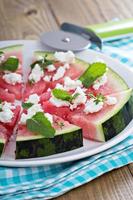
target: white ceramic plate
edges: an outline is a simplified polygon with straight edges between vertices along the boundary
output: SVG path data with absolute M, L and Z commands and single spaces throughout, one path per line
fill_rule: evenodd
M 37 166 L 54 164 L 72 161 L 88 157 L 101 152 L 108 149 L 113 146 L 117 144 L 126 138 L 128 135 L 133 133 L 133 119 L 128 126 L 118 135 L 112 139 L 107 142 L 103 143 L 90 141 L 84 139 L 84 146 L 76 150 L 71 151 L 64 153 L 53 155 L 51 156 L 32 159 L 20 160 L 0 160 L 0 165 L 2 166 L 25 167 Z M 87 50 L 85 51 L 77 54 L 78 57 L 89 62 L 95 61 L 97 58 L 104 59 L 107 64 L 113 69 L 121 76 L 123 77 L 129 86 L 133 88 L 133 72 L 130 68 L 111 58 L 107 56 L 97 52 L 91 50 Z M 4 41 L 0 42 L 0 47 L 16 44 L 24 44 L 24 51 L 25 55 L 24 59 L 25 67 L 29 62 L 30 64 L 32 54 L 34 50 L 50 50 L 49 48 L 43 45 L 43 47 L 39 42 L 33 41 L 24 41 L 18 40 L 20 41 Z

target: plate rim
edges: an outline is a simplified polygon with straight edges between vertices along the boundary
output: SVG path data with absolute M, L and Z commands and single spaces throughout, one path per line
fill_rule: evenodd
M 129 130 L 125 131 L 125 129 L 118 135 L 116 136 L 112 139 L 100 146 L 99 146 L 92 150 L 86 151 L 76 154 L 72 155 L 68 155 L 64 157 L 57 157 L 49 159 L 46 159 L 51 156 L 48 156 L 45 160 L 45 157 L 39 158 L 38 160 L 33 158 L 31 161 L 31 159 L 9 160 L 0 159 L 0 166 L 17 167 L 31 167 L 47 165 L 52 165 L 62 163 L 69 162 L 81 159 L 92 156 L 101 152 L 105 151 L 115 145 L 121 142 L 131 134 L 132 134 L 133 128 L 133 127 L 130 127 L 130 125 L 133 121 L 133 119 L 126 128 L 127 130 L 129 126 Z M 114 62 L 123 68 L 127 70 L 128 70 L 128 72 L 133 74 L 133 70 L 131 68 L 117 60 L 112 58 L 107 55 L 100 53 L 102 52 L 97 52 L 93 50 L 89 49 L 88 50 L 84 50 L 86 51 L 76 53 L 77 57 L 80 54 L 85 52 L 100 56 L 104 57 L 112 62 Z M 0 41 L 0 46 L 5 43 L 9 43 L 9 47 L 11 45 L 20 43 L 21 44 L 32 43 L 36 43 L 39 41 L 33 40 L 6 40 L 4 41 Z M 24 162 L 27 161 L 26 163 Z M 45 48 L 47 48 L 46 46 Z

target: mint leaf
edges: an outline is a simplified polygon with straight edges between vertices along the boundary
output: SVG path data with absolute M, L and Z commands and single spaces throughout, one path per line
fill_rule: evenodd
M 53 88 L 52 93 L 57 99 L 59 99 L 67 101 L 71 101 L 72 99 L 72 95 L 67 92 L 67 91 L 60 89 L 54 89 Z
M 94 63 L 90 64 L 90 65 L 87 69 L 83 74 L 83 75 L 80 76 L 79 80 L 81 80 L 82 84 L 87 88 L 91 86 L 97 78 L 101 77 L 106 71 L 107 67 L 106 64 L 98 62 Z
M 30 103 L 24 103 L 23 101 L 22 106 L 24 109 L 27 109 L 29 108 L 34 104 L 29 102 Z
M 12 71 L 12 72 L 16 71 L 19 65 L 19 59 L 18 58 L 10 57 L 9 58 L 8 57 L 6 61 L 1 63 L 0 68 L 0 70 L 5 71 L 5 70 Z
M 45 68 L 49 65 L 54 63 L 52 62 L 54 61 L 47 59 L 47 55 L 45 55 L 43 59 L 38 60 L 31 64 L 31 68 L 33 69 L 37 63 L 38 64 L 39 64 L 40 67 L 44 69 Z
M 35 114 L 32 118 L 27 120 L 26 123 L 28 130 L 32 131 L 31 132 L 40 134 L 46 137 L 47 138 L 53 138 L 55 134 L 55 130 L 52 126 L 49 120 L 45 117 L 44 113 L 40 112 L 39 112 Z

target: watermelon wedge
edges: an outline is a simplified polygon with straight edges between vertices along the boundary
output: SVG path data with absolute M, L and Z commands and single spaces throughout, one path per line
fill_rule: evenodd
M 9 102 L 9 98 L 10 100 L 8 93 L 11 94 L 15 95 L 15 97 L 18 101 L 19 100 L 22 98 L 22 92 L 23 84 L 21 83 L 12 84 L 7 82 L 4 78 L 5 72 L 3 71 L 0 75 L 0 87 L 9 91 L 8 92 L 6 95 L 8 96 L 7 98 Z M 3 48 L 0 49 L 0 51 L 4 52 L 4 56 L 6 58 L 4 58 L 5 60 L 13 56 L 14 57 L 18 58 L 19 60 L 19 65 L 17 69 L 14 73 L 20 75 L 22 75 L 22 51 L 23 45 L 14 45 L 16 46 L 11 46 Z M 13 96 L 11 96 L 11 101 L 13 101 Z M 9 71 L 8 73 L 10 73 Z
M 18 159 L 33 158 L 38 157 L 47 156 L 72 150 L 82 147 L 83 145 L 82 130 L 77 126 L 73 125 L 66 121 L 61 118 L 54 115 L 54 121 L 53 125 L 56 130 L 55 135 L 53 138 L 47 138 L 44 136 L 29 131 L 26 126 L 22 125 L 19 125 L 18 130 L 18 132 L 16 142 L 16 158 Z
M 67 116 L 68 120 L 69 121 L 73 124 L 77 124 L 82 128 L 84 137 L 88 139 L 100 141 L 106 141 L 110 139 L 120 133 L 129 123 L 132 120 L 133 116 L 133 109 L 132 104 L 133 102 L 132 89 L 128 89 L 128 90 L 118 93 L 111 94 L 111 96 L 113 96 L 117 98 L 118 102 L 116 105 L 109 106 L 105 105 L 104 108 L 100 111 L 94 114 L 89 114 L 87 115 L 82 112 L 75 112 L 71 113 Z

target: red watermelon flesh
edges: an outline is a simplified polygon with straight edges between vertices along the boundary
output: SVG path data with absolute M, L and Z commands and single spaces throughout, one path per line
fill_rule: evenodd
M 21 84 L 17 84 L 13 85 L 6 83 L 0 76 L 0 87 L 4 89 L 8 89 L 8 91 L 12 94 L 14 94 L 16 99 L 19 100 L 22 98 L 22 91 L 23 85 Z
M 12 93 L 11 93 L 8 91 L 2 88 L 0 88 L 0 98 L 2 101 L 13 102 L 15 101 L 15 95 Z

